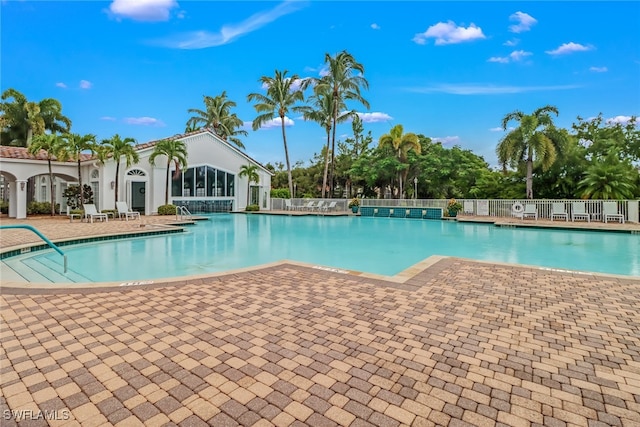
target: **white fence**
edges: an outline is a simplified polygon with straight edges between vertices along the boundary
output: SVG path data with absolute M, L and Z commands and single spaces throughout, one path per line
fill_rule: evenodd
M 507 217 L 518 216 L 514 213 L 513 206 L 517 204 L 523 205 L 532 204 L 536 206 L 539 218 L 551 219 L 552 203 L 562 203 L 571 218 L 572 202 L 584 202 L 586 211 L 593 220 L 602 220 L 603 200 L 540 199 L 456 199 L 465 207 L 460 214 L 496 217 Z M 361 206 L 392 207 L 429 207 L 442 208 L 446 211 L 448 199 L 365 199 L 360 199 Z M 617 200 L 618 212 L 623 215 L 626 221 L 639 223 L 640 200 Z M 300 206 L 310 201 L 316 202 L 322 200 L 327 204 L 336 201 L 336 211 L 347 211 L 349 199 L 292 199 L 292 205 Z M 285 205 L 284 199 L 271 199 L 271 210 L 285 210 Z

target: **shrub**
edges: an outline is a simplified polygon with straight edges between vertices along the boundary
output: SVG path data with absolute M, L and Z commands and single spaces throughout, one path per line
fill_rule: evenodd
M 260 209 L 259 205 L 255 205 L 255 204 L 253 205 L 248 205 L 245 210 L 248 212 L 255 211 L 259 211 Z
M 360 203 L 359 199 L 356 197 L 352 199 L 351 199 L 348 205 L 349 208 L 355 207 L 359 207 Z
M 79 209 L 69 210 L 69 214 L 80 215 L 82 218 L 84 215 L 84 210 Z
M 288 189 L 279 188 L 277 189 L 271 189 L 270 193 L 270 197 L 273 198 L 289 199 L 290 198 L 290 194 Z
M 71 210 L 81 208 L 80 203 L 79 190 L 79 186 L 75 185 L 71 185 L 63 192 L 63 196 L 67 198 L 67 205 Z M 84 202 L 87 204 L 94 204 L 93 193 L 92 189 L 89 185 L 85 184 L 83 186 L 84 191 L 83 192 Z
M 4 214 L 8 214 L 8 210 L 9 206 L 8 202 L 3 200 L 0 200 L 0 213 Z
M 167 205 L 163 205 L 159 206 L 157 211 L 159 216 L 160 215 L 176 215 L 176 206 L 171 204 Z
M 115 209 L 104 209 L 100 212 L 109 215 L 115 218 L 117 215 L 117 210 Z
M 33 201 L 28 204 L 27 209 L 27 214 L 30 215 L 51 214 L 51 206 L 50 202 L 41 202 Z M 55 208 L 55 212 L 58 213 L 60 212 L 60 205 L 56 204 Z

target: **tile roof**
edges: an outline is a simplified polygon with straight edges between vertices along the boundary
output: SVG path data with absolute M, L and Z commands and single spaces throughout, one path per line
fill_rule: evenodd
M 45 150 L 41 150 L 35 155 L 30 154 L 27 149 L 28 148 L 23 147 L 5 146 L 0 146 L 0 158 L 18 159 L 39 160 L 47 160 L 47 155 Z M 81 161 L 93 160 L 94 156 L 90 154 L 81 154 Z M 69 162 L 75 162 L 75 160 L 66 160 Z M 53 156 L 53 160 L 56 160 L 55 156 Z

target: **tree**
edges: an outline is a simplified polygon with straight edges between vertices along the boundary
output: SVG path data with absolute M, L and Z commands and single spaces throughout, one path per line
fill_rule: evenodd
M 243 122 L 235 113 L 231 114 L 231 108 L 236 107 L 236 103 L 228 99 L 225 90 L 222 94 L 214 97 L 208 96 L 203 97 L 205 106 L 205 110 L 193 109 L 189 109 L 188 112 L 195 115 L 188 120 L 186 130 L 187 132 L 196 130 L 203 126 L 213 129 L 218 136 L 225 140 L 229 140 L 239 147 L 245 149 L 244 145 L 236 135 L 248 135 L 247 131 L 238 128 L 243 127 Z
M 326 92 L 331 93 L 333 100 L 332 140 L 331 153 L 331 168 L 329 174 L 329 185 L 333 193 L 333 184 L 334 162 L 336 135 L 336 126 L 338 122 L 339 112 L 339 107 L 347 102 L 347 100 L 354 100 L 369 108 L 369 104 L 361 95 L 361 88 L 368 89 L 368 81 L 363 77 L 364 71 L 364 66 L 355 60 L 353 56 L 345 50 L 332 57 L 329 53 L 325 53 L 325 61 L 328 66 L 328 74 L 321 78 L 314 81 L 316 92 Z
M 260 81 L 267 91 L 266 95 L 255 93 L 248 94 L 248 101 L 257 101 L 254 107 L 259 115 L 252 121 L 252 128 L 255 132 L 264 124 L 278 116 L 280 120 L 288 177 L 288 183 L 290 194 L 293 194 L 293 184 L 285 128 L 285 119 L 286 115 L 289 111 L 298 112 L 303 112 L 304 108 L 301 106 L 295 106 L 296 103 L 304 101 L 304 97 L 303 90 L 308 83 L 300 80 L 299 76 L 295 74 L 287 78 L 287 71 L 282 71 L 275 70 L 275 77 L 261 76 Z
M 421 151 L 421 147 L 418 136 L 412 133 L 403 134 L 403 126 L 399 124 L 393 127 L 389 134 L 382 135 L 379 140 L 379 146 L 383 147 L 387 146 L 392 149 L 400 163 L 400 167 L 397 173 L 399 186 L 398 198 L 402 198 L 404 194 L 404 187 L 403 187 L 408 172 L 407 157 L 408 152 L 412 150 L 419 154 Z
M 161 140 L 156 143 L 153 151 L 149 158 L 149 161 L 151 165 L 155 166 L 156 158 L 159 156 L 166 156 L 167 160 L 166 178 L 165 185 L 165 205 L 169 204 L 169 175 L 171 164 L 174 163 L 176 169 L 174 176 L 178 177 L 181 172 L 181 170 L 187 168 L 187 159 L 188 155 L 186 146 L 183 141 L 175 140 Z
M 581 191 L 581 197 L 584 199 L 629 199 L 633 197 L 639 181 L 639 172 L 632 166 L 631 162 L 620 160 L 616 151 L 612 150 L 605 158 L 603 162 L 594 162 L 586 171 L 584 175 L 584 179 L 579 182 L 578 187 Z
M 564 134 L 555 129 L 551 113 L 558 115 L 558 111 L 556 107 L 548 105 L 537 109 L 532 114 L 527 115 L 517 110 L 506 115 L 502 120 L 502 128 L 506 131 L 509 123 L 513 120 L 519 122 L 519 126 L 507 134 L 499 143 L 496 150 L 499 162 L 504 166 L 508 164 L 515 167 L 523 161 L 526 166 L 526 198 L 533 199 L 533 174 L 534 160 L 546 171 L 555 161 L 557 153 L 557 148 L 561 143 Z
M 304 106 L 303 115 L 304 119 L 316 122 L 325 129 L 327 138 L 326 150 L 323 150 L 324 154 L 324 169 L 321 193 L 321 197 L 325 199 L 328 178 L 329 154 L 331 152 L 330 143 L 330 138 L 335 110 L 334 105 L 335 99 L 331 93 L 327 91 L 327 86 L 318 88 L 308 101 L 314 106 Z M 337 119 L 337 124 L 346 121 L 349 117 L 356 116 L 354 112 L 341 112 Z M 345 108 L 344 103 L 337 109 L 344 110 Z
M 65 134 L 63 137 L 65 142 L 63 150 L 67 153 L 69 157 L 77 162 L 78 180 L 79 188 L 83 188 L 81 170 L 82 153 L 88 151 L 92 154 L 94 154 L 96 150 L 95 140 L 96 136 L 92 134 L 81 135 L 77 134 Z M 80 205 L 84 204 L 84 196 L 83 192 L 80 192 Z
M 240 177 L 247 176 L 247 201 L 246 206 L 249 206 L 250 198 L 250 186 L 251 182 L 259 183 L 258 165 L 244 165 L 240 167 L 240 171 L 238 175 Z
M 49 183 L 51 211 L 51 216 L 55 216 L 55 202 L 54 185 L 52 167 L 51 161 L 55 158 L 59 161 L 62 161 L 65 154 L 62 149 L 64 142 L 60 136 L 56 134 L 41 134 L 34 137 L 31 144 L 28 148 L 29 153 L 35 156 L 41 151 L 45 152 L 47 158 L 48 166 Z
M 128 169 L 131 165 L 139 162 L 139 156 L 136 150 L 131 144 L 135 143 L 135 139 L 127 137 L 123 139 L 116 133 L 112 138 L 103 140 L 98 151 L 98 158 L 103 165 L 109 157 L 113 158 L 116 164 L 115 179 L 114 178 L 115 188 L 114 201 L 118 203 L 119 187 L 119 172 L 121 160 L 123 155 Z
M 1 137 L 3 145 L 29 146 L 33 136 L 43 134 L 47 130 L 53 133 L 65 133 L 70 131 L 71 121 L 61 113 L 62 107 L 59 101 L 48 97 L 38 102 L 31 102 L 21 93 L 14 89 L 8 89 L 1 95 L 0 111 Z

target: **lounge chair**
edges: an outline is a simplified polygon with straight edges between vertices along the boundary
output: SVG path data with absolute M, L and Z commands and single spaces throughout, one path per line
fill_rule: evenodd
M 92 224 L 94 220 L 95 219 L 99 219 L 105 221 L 103 222 L 108 222 L 108 216 L 106 213 L 102 213 L 98 211 L 95 205 L 96 204 L 83 204 L 85 214 L 84 214 L 86 219 L 89 219 Z
M 329 205 L 324 205 L 322 208 L 325 212 L 334 210 L 335 208 L 336 210 L 337 202 L 335 201 L 333 201 L 328 204 Z
M 290 199 L 285 199 L 285 210 L 289 210 L 289 211 L 293 210 L 293 206 Z
M 584 219 L 588 222 L 590 222 L 590 214 L 586 212 L 586 206 L 584 202 L 572 202 L 572 209 L 571 218 L 572 222 L 576 220 L 577 219 Z
M 565 209 L 565 204 L 563 203 L 553 203 L 552 206 L 551 218 L 552 222 L 556 217 L 564 218 L 566 222 L 567 220 L 568 222 L 568 214 Z
M 312 211 L 315 207 L 315 202 L 311 201 L 309 202 L 308 202 L 300 208 L 302 209 L 300 210 L 305 210 Z
M 312 210 L 316 210 L 319 211 L 324 207 L 325 203 L 325 202 L 321 200 L 319 201 L 318 201 L 316 205 L 312 207 L 311 211 Z
M 620 220 L 620 222 L 624 224 L 625 220 L 623 214 L 618 213 L 618 206 L 617 202 L 614 201 L 610 202 L 603 202 L 603 219 L 606 224 L 609 219 L 616 219 Z
M 474 202 L 472 201 L 464 201 L 463 204 L 463 213 L 466 214 L 474 214 Z
M 536 205 L 532 204 L 525 204 L 525 207 L 523 212 L 522 213 L 522 218 L 523 220 L 527 218 L 528 217 L 532 217 L 537 221 L 538 217 L 538 213 Z
M 116 202 L 116 206 L 120 220 L 124 215 L 126 222 L 129 218 L 136 219 L 140 219 L 140 213 L 136 211 L 131 211 L 128 206 L 126 202 Z

